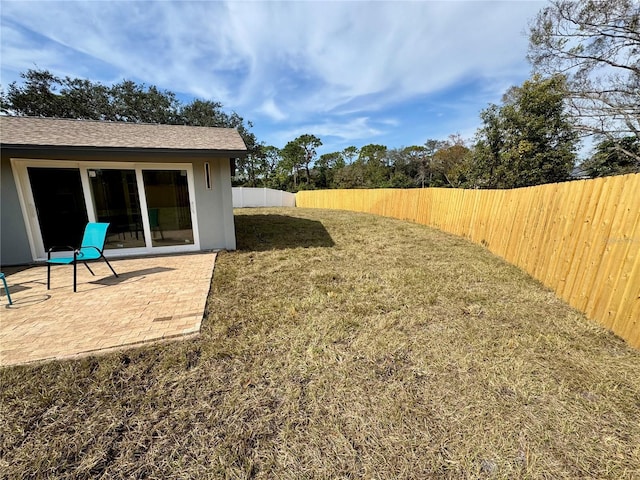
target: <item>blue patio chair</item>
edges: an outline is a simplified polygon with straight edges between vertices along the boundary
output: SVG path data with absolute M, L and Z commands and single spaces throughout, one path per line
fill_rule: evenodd
M 7 296 L 9 305 L 12 305 L 12 300 L 10 294 L 5 277 L 4 273 L 0 273 L 0 277 L 4 285 L 4 290 Z
M 164 236 L 163 231 L 159 223 L 159 208 L 148 208 L 150 227 L 152 232 L 159 231 L 161 236 L 161 239 L 164 240 Z
M 106 239 L 106 233 L 110 223 L 88 223 L 86 227 L 80 248 L 76 249 L 72 247 L 52 247 L 48 250 L 47 269 L 47 289 L 50 289 L 50 273 L 52 264 L 65 265 L 73 264 L 73 291 L 77 292 L 77 282 L 76 278 L 77 268 L 77 262 L 82 262 L 92 275 L 96 276 L 86 262 L 102 259 L 106 262 L 115 277 L 119 277 L 103 254 L 104 246 Z M 64 250 L 73 251 L 73 256 L 52 258 L 50 253 Z

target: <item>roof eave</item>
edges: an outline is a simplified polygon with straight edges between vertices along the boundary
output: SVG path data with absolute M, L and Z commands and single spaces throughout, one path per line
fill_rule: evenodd
M 113 153 L 142 154 L 181 155 L 192 157 L 213 157 L 211 156 L 236 158 L 247 156 L 247 149 L 194 149 L 162 148 L 136 147 L 114 147 L 92 146 L 79 146 L 19 144 L 12 144 L 0 143 L 2 149 L 17 151 L 34 151 L 49 150 L 58 152 L 63 151 L 78 153 Z

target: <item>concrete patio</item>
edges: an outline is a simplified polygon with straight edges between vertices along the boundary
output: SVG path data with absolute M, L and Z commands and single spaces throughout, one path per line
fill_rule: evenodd
M 120 277 L 114 278 L 105 262 L 94 262 L 90 265 L 96 276 L 91 275 L 84 265 L 78 265 L 78 282 L 77 293 L 73 292 L 73 266 L 52 266 L 51 289 L 46 288 L 47 275 L 45 266 L 36 266 L 12 273 L 8 268 L 5 272 L 13 304 L 9 306 L 3 291 L 0 300 L 0 366 L 12 365 L 44 360 L 70 358 L 91 353 L 97 353 L 144 343 L 195 335 L 199 334 L 215 264 L 216 253 L 199 253 L 114 260 L 110 262 Z

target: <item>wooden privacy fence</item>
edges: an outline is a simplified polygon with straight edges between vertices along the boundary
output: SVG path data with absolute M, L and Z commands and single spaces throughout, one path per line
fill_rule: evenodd
M 372 213 L 420 223 L 468 238 L 523 269 L 550 288 L 571 305 L 619 335 L 636 348 L 640 348 L 640 174 L 626 175 L 508 190 L 472 190 L 443 188 L 303 191 L 296 194 L 297 207 L 339 209 Z

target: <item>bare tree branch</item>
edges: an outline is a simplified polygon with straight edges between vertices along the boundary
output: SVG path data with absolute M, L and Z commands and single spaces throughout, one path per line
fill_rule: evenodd
M 548 7 L 543 8 L 530 26 L 530 40 L 528 57 L 536 73 L 551 75 L 560 73 L 566 75 L 569 96 L 568 105 L 582 132 L 611 139 L 620 138 L 630 134 L 638 136 L 640 128 L 640 3 L 634 0 L 593 0 L 585 1 L 553 0 Z

